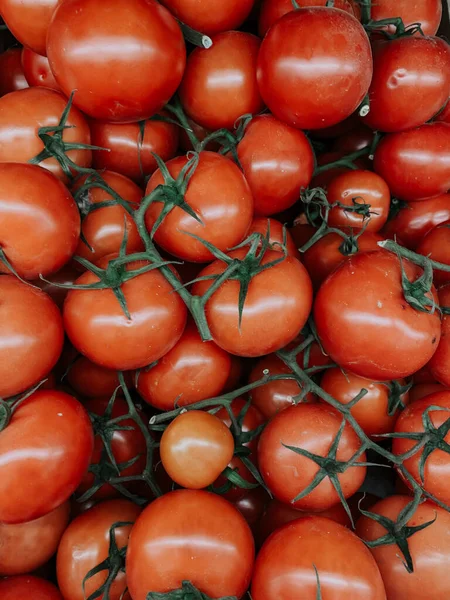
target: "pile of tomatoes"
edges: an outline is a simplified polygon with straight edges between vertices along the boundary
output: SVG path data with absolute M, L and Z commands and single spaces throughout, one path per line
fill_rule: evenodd
M 0 0 L 4 46 L 0 64 L 0 600 L 444 600 L 450 599 L 450 162 L 450 46 L 437 34 L 444 11 L 440 0 L 95 0 Z

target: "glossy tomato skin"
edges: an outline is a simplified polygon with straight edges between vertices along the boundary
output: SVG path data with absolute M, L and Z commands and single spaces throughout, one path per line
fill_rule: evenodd
M 450 387 L 450 314 L 444 314 L 442 318 L 441 333 L 441 338 L 437 349 L 429 363 L 431 373 L 436 379 L 439 382 L 445 386 Z M 439 290 L 439 299 L 441 307 L 450 307 L 450 286 L 446 285 Z
M 180 588 L 183 580 L 191 581 L 201 592 L 213 598 L 231 595 L 241 599 L 250 582 L 254 559 L 254 543 L 250 529 L 238 510 L 221 497 L 204 491 L 177 490 L 155 500 L 144 510 L 133 528 L 128 548 L 126 566 L 128 587 L 133 600 L 145 600 L 149 591 L 166 592 Z M 166 545 L 167 538 L 171 540 L 170 546 Z
M 350 154 L 367 147 L 372 144 L 374 137 L 374 133 L 372 129 L 360 123 L 348 132 L 345 132 L 337 137 L 334 141 L 331 149 L 336 152 L 340 152 L 346 154 Z
M 67 380 L 69 384 L 75 392 L 85 398 L 110 397 L 119 386 L 119 381 L 117 371 L 102 367 L 83 356 L 79 356 L 71 365 L 67 375 Z M 126 383 L 130 383 L 127 372 L 125 373 Z M 118 394 L 122 393 L 120 388 Z
M 237 119 L 246 114 L 255 114 L 262 110 L 263 106 L 256 79 L 256 64 L 261 40 L 253 35 L 238 31 L 227 31 L 213 37 L 213 46 L 209 48 L 196 48 L 188 57 L 185 71 L 179 91 L 180 99 L 186 112 L 195 122 L 208 129 L 213 130 L 224 128 L 232 129 Z
M 427 396 L 433 393 L 438 392 L 445 391 L 446 387 L 438 383 L 419 383 L 413 385 L 409 392 L 410 401 L 414 402 Z
M 28 48 L 23 48 L 21 58 L 24 75 L 27 81 L 30 86 L 38 86 L 45 87 L 60 91 L 60 89 L 52 73 L 47 57 L 41 55 Z
M 286 250 L 289 255 L 300 260 L 300 254 L 292 237 L 287 228 L 279 221 L 273 218 L 255 217 L 253 220 L 249 230 L 248 235 L 255 233 L 260 233 L 265 237 L 269 232 L 269 242 L 274 245 L 275 249 L 281 248 L 281 245 L 285 245 Z
M 382 251 L 359 254 L 345 261 L 322 285 L 316 297 L 314 313 L 318 333 L 326 353 L 343 368 L 359 376 L 378 381 L 387 381 L 409 376 L 426 364 L 436 350 L 440 337 L 440 319 L 436 311 L 432 314 L 418 311 L 405 301 L 401 280 L 402 273 L 398 256 Z M 422 270 L 404 259 L 403 266 L 409 280 L 414 281 L 422 274 Z M 433 287 L 433 299 L 438 302 L 437 294 Z
M 2 326 L 0 336 L 0 397 L 7 398 L 20 393 L 41 381 L 51 370 L 55 365 L 62 351 L 64 336 L 63 324 L 58 308 L 46 294 L 21 282 L 14 276 L 0 275 L 0 317 L 2 321 Z M 19 345 L 16 340 L 21 340 Z
M 450 124 L 435 122 L 408 131 L 388 134 L 381 141 L 377 147 L 374 157 L 374 169 L 387 183 L 393 196 L 406 201 L 415 201 L 434 197 L 446 193 L 450 186 L 450 170 L 448 166 L 450 159 Z
M 21 576 L 10 577 L 6 579 L 0 580 L 0 592 L 2 600 L 22 600 L 25 598 L 33 598 L 33 600 L 64 600 L 55 585 L 39 577 L 31 575 L 19 575 Z
M 310 452 L 325 457 L 337 434 L 343 418 L 338 411 L 323 404 L 300 404 L 279 412 L 268 424 L 261 435 L 258 447 L 258 461 L 261 474 L 267 486 L 275 498 L 298 509 L 304 510 L 321 511 L 331 507 L 339 502 L 339 497 L 330 479 L 326 476 L 314 490 L 301 499 L 293 501 L 312 481 L 319 469 L 318 465 L 308 458 L 296 453 L 285 446 L 289 446 L 306 449 Z M 348 498 L 356 492 L 364 480 L 366 472 L 366 466 L 351 466 L 338 476 L 344 496 Z M 359 439 L 351 426 L 346 424 L 337 451 L 337 461 L 345 461 L 351 459 L 361 446 Z M 365 453 L 362 453 L 357 462 L 365 462 Z
M 67 500 L 75 490 L 88 466 L 93 446 L 93 430 L 88 416 L 82 405 L 73 397 L 63 392 L 48 390 L 36 392 L 21 404 L 14 413 L 8 426 L 0 433 L 0 451 L 2 455 L 0 517 L 1 522 L 13 524 L 26 522 L 40 517 L 50 512 Z M 23 487 L 24 476 L 27 482 L 26 494 Z
M 47 52 L 53 74 L 66 95 L 77 89 L 73 102 L 85 113 L 94 118 L 117 122 L 130 122 L 142 120 L 155 114 L 171 97 L 179 85 L 185 67 L 186 49 L 180 28 L 168 11 L 153 0 L 113 0 L 100 6 L 96 0 L 69 0 L 62 3 L 55 12 L 48 31 Z
M 269 216 L 284 211 L 298 201 L 301 189 L 306 187 L 310 184 L 314 168 L 314 155 L 309 141 L 305 134 L 284 123 L 271 115 L 264 115 L 253 118 L 247 127 L 243 138 L 238 145 L 237 150 L 239 160 L 254 197 L 255 209 L 255 214 L 259 216 Z
M 445 600 L 450 595 L 450 579 L 447 566 L 450 554 L 450 543 L 448 532 L 450 525 L 450 517 L 448 512 L 429 501 L 419 504 L 411 519 L 407 522 L 407 526 L 416 527 L 428 522 L 433 522 L 407 539 L 415 571 L 411 574 L 406 570 L 397 544 L 384 545 L 371 549 L 372 554 L 378 564 L 385 586 L 388 597 L 397 600 L 425 600 L 429 598 L 431 589 L 433 600 Z M 382 515 L 396 522 L 400 513 L 411 501 L 411 497 L 402 495 L 394 495 L 378 502 L 370 508 L 370 512 Z M 382 525 L 367 517 L 361 516 L 356 525 L 356 534 L 366 541 L 372 541 L 386 535 L 387 531 Z
M 179 342 L 154 366 L 148 370 L 143 369 L 139 374 L 137 386 L 137 391 L 146 402 L 160 410 L 173 410 L 176 402 L 179 407 L 217 396 L 223 389 L 231 370 L 231 356 L 212 342 L 203 342 L 194 323 L 189 322 Z
M 250 282 L 242 314 L 242 322 L 239 328 L 238 298 L 240 286 L 238 281 L 230 280 L 223 283 L 206 304 L 206 317 L 215 343 L 230 353 L 240 356 L 256 357 L 274 352 L 285 346 L 297 336 L 307 320 L 312 304 L 312 288 L 310 279 L 304 267 L 297 259 L 287 256 L 281 262 L 258 274 Z M 201 276 L 223 273 L 226 267 L 224 262 L 217 260 L 203 269 Z M 212 281 L 201 281 L 193 285 L 193 295 L 203 295 L 210 287 Z M 270 250 L 266 252 L 262 260 L 262 265 L 281 258 L 281 253 Z M 230 256 L 242 259 L 247 254 L 245 249 L 230 252 Z
M 199 163 L 189 182 L 185 196 L 185 200 L 202 220 L 203 225 L 177 206 L 166 217 L 154 235 L 154 240 L 166 251 L 182 259 L 194 262 L 209 262 L 214 258 L 202 243 L 189 236 L 186 232 L 199 236 L 224 251 L 240 243 L 246 235 L 251 223 L 253 214 L 253 198 L 249 187 L 240 169 L 229 159 L 213 152 L 205 151 L 200 153 Z M 162 202 L 153 202 L 146 213 L 147 228 L 151 230 L 163 208 Z M 167 167 L 172 177 L 176 178 L 188 161 L 188 157 L 177 157 L 167 163 Z M 150 194 L 157 186 L 164 183 L 164 179 L 159 168 L 151 177 L 146 189 L 146 195 Z
M 375 561 L 366 547 L 349 529 L 329 519 L 317 516 L 310 516 L 289 523 L 279 529 L 270 536 L 261 549 L 256 562 L 251 591 L 253 600 L 291 600 L 296 597 L 305 600 L 315 600 L 317 596 L 317 582 L 314 567 L 316 567 L 324 599 L 328 596 L 334 600 L 386 600 L 386 595 L 382 579 Z
M 319 129 L 335 125 L 353 113 L 367 93 L 372 75 L 372 59 L 369 41 L 360 23 L 352 16 L 341 10 L 319 7 L 296 10 L 282 17 L 272 26 L 262 43 L 258 60 L 257 77 L 262 97 L 271 112 L 278 118 L 297 128 Z M 303 93 L 308 88 L 308 94 Z
M 82 583 L 85 576 L 93 568 L 107 558 L 110 539 L 110 527 L 119 522 L 135 522 L 141 512 L 140 508 L 130 501 L 121 499 L 99 503 L 74 519 L 63 535 L 57 554 L 57 575 L 58 583 L 65 600 L 83 600 L 93 593 L 105 582 L 107 571 L 102 571 L 86 581 L 84 596 Z M 125 572 L 120 570 L 111 588 L 109 600 L 119 600 L 127 585 Z M 118 548 L 123 548 L 127 543 L 132 525 L 115 528 L 116 540 Z
M 449 251 L 450 237 L 450 220 L 438 225 L 426 234 L 416 249 L 418 253 L 428 257 L 434 261 L 445 264 L 450 265 L 450 255 Z M 434 270 L 434 280 L 436 287 L 450 282 L 450 273 L 444 271 Z
M 442 16 L 442 2 L 439 0 L 416 0 L 414 3 L 409 0 L 379 0 L 372 5 L 371 16 L 372 20 L 379 20 L 397 17 L 402 18 L 404 25 L 407 26 L 420 22 L 422 30 L 425 35 L 433 35 L 437 32 Z M 393 26 L 389 29 L 393 32 Z
M 12 92 L 28 88 L 28 83 L 25 77 L 21 60 L 21 48 L 11 48 L 0 54 L 0 97 Z

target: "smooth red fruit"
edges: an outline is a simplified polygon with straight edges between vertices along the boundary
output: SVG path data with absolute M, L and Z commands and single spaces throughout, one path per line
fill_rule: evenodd
M 47 57 L 41 55 L 28 48 L 23 48 L 21 58 L 24 74 L 27 81 L 30 86 L 38 86 L 45 87 L 60 91 L 59 85 L 57 84 L 50 67 Z
M 83 397 L 87 398 L 110 397 L 119 386 L 119 380 L 117 371 L 102 367 L 83 356 L 78 356 L 75 361 L 71 364 L 67 374 L 67 381 L 76 393 Z M 127 381 L 127 375 L 129 374 L 124 373 Z M 119 388 L 118 392 L 120 395 L 121 391 Z
M 22 65 L 21 56 L 22 48 L 11 48 L 0 54 L 0 97 L 5 95 L 11 92 L 21 90 L 29 87 L 28 83 L 25 77 Z
M 415 24 L 420 23 L 422 30 L 425 35 L 434 35 L 438 30 L 442 15 L 442 2 L 439 0 L 416 0 L 412 2 L 409 0 L 378 0 L 372 4 L 371 11 L 371 18 L 375 21 L 400 17 L 406 27 Z M 391 33 L 395 30 L 395 26 L 390 26 L 389 29 Z
M 437 349 L 435 353 L 428 364 L 432 375 L 438 381 L 445 386 L 450 387 L 450 314 L 444 314 L 442 318 L 441 333 L 441 338 Z M 441 307 L 450 308 L 450 286 L 446 285 L 439 290 L 439 299 Z
M 21 600 L 28 598 L 35 600 L 64 600 L 57 588 L 51 583 L 39 577 L 31 575 L 22 575 L 20 576 L 10 577 L 0 581 L 0 592 L 2 600 Z
M 417 253 L 421 254 L 430 258 L 431 260 L 450 266 L 450 220 L 438 225 L 424 236 L 416 249 Z M 437 287 L 450 282 L 450 273 L 436 269 L 434 272 L 434 282 Z

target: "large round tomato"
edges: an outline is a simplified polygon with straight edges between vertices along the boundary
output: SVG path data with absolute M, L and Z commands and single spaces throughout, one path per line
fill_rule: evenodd
M 31 575 L 22 575 L 20 576 L 10 577 L 0 581 L 0 593 L 2 600 L 21 600 L 28 598 L 35 600 L 64 600 L 56 587 L 51 583 L 39 577 Z
M 0 434 L 0 454 L 2 458 L 0 466 L 0 521 L 6 523 L 23 523 L 40 517 L 50 512 L 67 500 L 74 491 L 88 467 L 93 447 L 93 434 L 91 422 L 83 406 L 73 397 L 63 392 L 48 390 L 36 391 L 16 409 L 9 424 Z
M 30 86 L 38 86 L 45 87 L 60 91 L 60 89 L 51 71 L 47 57 L 41 55 L 28 48 L 23 48 L 21 57 L 24 74 L 27 81 Z
M 194 234 L 211 243 L 223 251 L 233 247 L 243 240 L 251 224 L 253 213 L 253 198 L 248 185 L 240 169 L 229 159 L 213 152 L 205 151 L 200 154 L 198 164 L 189 182 L 185 196 L 186 203 L 194 210 L 201 222 L 189 215 L 182 207 L 176 206 L 164 219 L 156 231 L 154 238 L 159 245 L 172 254 L 186 260 L 194 262 L 207 262 L 212 260 L 212 255 L 202 243 L 186 233 Z M 162 202 L 153 202 L 146 213 L 146 223 L 149 230 L 154 226 L 164 207 Z M 188 157 L 181 156 L 171 160 L 166 165 L 172 177 L 176 179 L 188 161 Z M 147 196 L 165 181 L 159 168 L 149 180 L 146 191 Z
M 386 595 L 382 579 L 375 561 L 362 541 L 345 527 L 327 518 L 316 516 L 310 516 L 292 522 L 282 527 L 270 536 L 261 549 L 256 562 L 251 591 L 253 600 L 292 600 L 297 597 L 306 600 L 315 600 L 319 597 L 317 577 L 320 582 L 322 597 L 337 600 L 386 600 Z
M 148 592 L 167 592 L 181 588 L 182 581 L 189 581 L 209 597 L 235 596 L 240 600 L 248 587 L 253 568 L 254 554 L 254 544 L 251 532 L 244 519 L 234 506 L 219 496 L 203 491 L 179 490 L 167 494 L 151 503 L 142 513 L 132 530 L 128 547 L 126 564 L 127 582 L 133 600 L 146 600 Z
M 438 225 L 426 234 L 415 250 L 421 255 L 428 256 L 431 260 L 445 264 L 450 266 L 450 220 Z M 450 282 L 450 273 L 436 269 L 434 272 L 434 283 L 438 286 Z
M 298 128 L 319 129 L 334 125 L 349 116 L 359 105 L 368 91 L 372 75 L 372 61 L 370 45 L 366 34 L 360 23 L 352 16 L 342 10 L 321 7 L 299 9 L 284 16 L 271 27 L 262 43 L 258 61 L 257 76 L 263 100 L 273 114 L 280 119 Z
M 76 90 L 74 102 L 85 113 L 94 118 L 119 122 L 136 121 L 150 117 L 163 107 L 177 89 L 184 71 L 186 51 L 181 29 L 168 11 L 154 0 L 113 0 L 99 4 L 97 0 L 65 0 L 56 10 L 48 31 L 47 52 L 51 68 L 59 85 L 67 95 Z
M 314 308 L 316 326 L 324 349 L 338 365 L 362 377 L 374 380 L 387 381 L 409 376 L 426 364 L 436 350 L 440 337 L 440 318 L 437 310 L 429 313 L 419 311 L 406 301 L 402 285 L 402 272 L 399 257 L 384 251 L 360 253 L 346 260 L 322 285 L 317 295 Z M 422 275 L 422 270 L 407 260 L 403 260 L 403 267 L 407 278 L 412 282 Z M 438 303 L 437 294 L 433 287 L 433 300 Z
M 11 92 L 28 88 L 28 83 L 24 74 L 21 59 L 22 48 L 11 48 L 0 54 L 0 97 Z
M 412 3 L 411 0 L 379 0 L 371 3 L 371 19 L 376 20 L 392 19 L 400 17 L 406 27 L 420 22 L 422 30 L 425 35 L 433 35 L 437 32 L 442 16 L 442 4 L 441 0 L 416 0 Z M 389 27 L 393 31 L 394 27 Z
M 432 374 L 439 382 L 445 386 L 450 387 L 450 314 L 444 314 L 441 327 L 441 338 L 437 349 L 429 363 L 429 367 Z M 439 300 L 442 307 L 450 308 L 450 285 L 446 285 L 439 290 Z

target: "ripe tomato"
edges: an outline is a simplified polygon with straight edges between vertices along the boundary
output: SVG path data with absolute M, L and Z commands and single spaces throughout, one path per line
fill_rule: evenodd
M 370 549 L 379 567 L 388 598 L 398 600 L 425 600 L 430 597 L 430 589 L 434 600 L 445 600 L 450 595 L 450 579 L 447 566 L 450 555 L 450 539 L 448 535 L 450 524 L 450 516 L 448 512 L 428 501 L 419 505 L 410 520 L 406 523 L 406 527 L 417 527 L 431 521 L 430 525 L 410 536 L 407 541 L 414 567 L 414 573 L 408 572 L 404 565 L 404 559 L 397 544 L 389 544 Z M 411 496 L 395 495 L 377 502 L 369 511 L 386 517 L 395 523 L 399 517 L 401 512 L 411 501 Z M 357 523 L 356 532 L 364 541 L 373 541 L 387 534 L 385 527 L 369 517 L 361 516 Z
M 71 290 L 66 297 L 63 314 L 65 329 L 73 345 L 89 359 L 106 368 L 120 370 L 130 370 L 144 367 L 161 358 L 174 346 L 182 334 L 186 323 L 187 313 L 186 306 L 161 273 L 155 269 L 133 278 L 121 286 L 131 318 L 127 319 L 112 289 L 95 290 Z M 92 272 L 86 272 L 75 283 L 80 284 L 92 284 L 99 280 Z M 127 269 L 139 269 L 145 265 L 141 262 L 128 264 Z M 101 260 L 102 267 L 108 265 L 108 256 Z
M 450 220 L 438 225 L 426 234 L 418 246 L 416 250 L 418 253 L 428 257 L 434 261 L 450 265 L 449 247 L 450 241 Z M 438 270 L 434 270 L 434 283 L 438 286 L 450 282 L 450 273 Z
M 48 31 L 47 52 L 51 68 L 60 87 L 68 95 L 76 89 L 74 103 L 84 112 L 94 118 L 118 122 L 137 121 L 152 116 L 171 98 L 180 83 L 185 66 L 186 49 L 180 28 L 168 11 L 153 0 L 111 0 L 106 4 L 100 4 L 95 0 L 65 0 L 55 12 Z
M 64 335 L 62 320 L 58 309 L 46 294 L 21 282 L 13 276 L 0 275 L 0 316 L 2 324 L 0 332 L 0 397 L 5 398 L 19 394 L 42 380 L 51 370 L 55 365 L 62 351 Z
M 231 370 L 231 356 L 212 342 L 203 342 L 194 323 L 189 323 L 177 344 L 154 366 L 148 370 L 142 370 L 139 374 L 137 390 L 141 397 L 149 404 L 162 411 L 175 409 L 175 402 L 179 406 L 183 406 L 219 395 L 224 387 Z
M 296 597 L 305 600 L 315 600 L 318 596 L 317 576 L 319 579 L 323 598 L 331 598 L 335 600 L 387 600 L 382 579 L 375 561 L 366 547 L 349 529 L 327 518 L 312 516 L 297 520 L 282 527 L 270 536 L 261 549 L 256 562 L 251 591 L 253 600 L 291 600 Z
M 261 40 L 253 35 L 238 31 L 228 31 L 214 36 L 211 49 L 197 48 L 189 55 L 184 76 L 179 91 L 180 99 L 187 114 L 196 122 L 206 128 L 213 130 L 224 128 L 232 129 L 237 119 L 245 114 L 255 114 L 262 110 L 263 106 L 256 79 L 256 64 Z
M 241 497 L 234 501 L 234 505 L 239 511 L 245 519 L 254 533 L 255 531 L 259 520 L 263 513 L 268 496 L 266 492 L 261 488 L 254 488 L 256 489 L 245 490 L 243 495 Z
M 0 237 L 3 252 L 12 266 L 20 276 L 29 279 L 36 279 L 40 274 L 45 275 L 57 272 L 72 256 L 78 243 L 80 231 L 80 218 L 76 204 L 66 187 L 48 171 L 37 166 L 17 163 L 0 163 Z M 9 272 L 8 268 L 1 262 L 0 272 Z
M 288 255 L 298 259 L 300 259 L 300 255 L 295 243 L 291 235 L 285 226 L 279 221 L 273 218 L 255 217 L 252 222 L 248 234 L 249 236 L 253 233 L 261 233 L 265 237 L 269 231 L 269 242 L 274 245 L 275 249 L 280 249 L 282 244 L 284 244 Z
M 216 153 L 205 151 L 200 154 L 198 164 L 188 184 L 185 200 L 203 222 L 198 222 L 180 207 L 176 206 L 165 218 L 154 235 L 154 240 L 166 251 L 185 260 L 193 262 L 207 262 L 212 260 L 212 255 L 201 242 L 189 236 L 186 232 L 199 236 L 224 251 L 240 243 L 248 232 L 253 217 L 253 201 L 250 189 L 241 171 L 231 160 Z M 160 202 L 153 202 L 146 213 L 147 228 L 151 230 L 165 206 Z M 166 164 L 172 177 L 176 178 L 188 161 L 187 155 L 173 159 Z M 146 191 L 147 196 L 165 181 L 159 168 L 149 180 Z
M 51 583 L 39 577 L 31 575 L 23 575 L 8 578 L 0 581 L 0 592 L 2 600 L 22 600 L 25 598 L 31 598 L 34 600 L 64 600 L 56 587 Z
M 76 393 L 85 398 L 111 397 L 113 393 L 119 386 L 119 381 L 117 371 L 104 368 L 83 356 L 79 356 L 76 360 L 70 367 L 67 374 L 67 381 Z M 120 388 L 117 393 L 122 393 Z
M 446 193 L 450 186 L 450 170 L 448 166 L 450 158 L 450 125 L 445 123 L 437 122 L 429 124 L 404 132 L 388 134 L 381 141 L 377 147 L 374 157 L 374 169 L 387 183 L 393 196 L 403 200 L 410 201 L 426 199 Z M 423 178 L 423 172 L 428 175 Z
M 287 256 L 281 262 L 257 274 L 250 282 L 242 313 L 242 321 L 239 326 L 239 297 L 240 283 L 235 280 L 229 280 L 223 283 L 206 304 L 206 316 L 213 338 L 217 345 L 229 352 L 241 356 L 261 356 L 278 350 L 285 346 L 296 337 L 306 322 L 312 305 L 312 289 L 311 282 L 303 265 L 295 258 Z M 201 271 L 200 276 L 224 273 L 227 264 L 220 260 L 216 260 Z M 194 283 L 193 295 L 203 295 L 212 284 L 212 280 Z M 269 250 L 265 252 L 261 265 L 283 258 L 281 253 Z M 241 249 L 233 252 L 228 256 L 240 259 L 244 258 L 246 251 Z
M 11 92 L 28 88 L 28 83 L 24 74 L 21 59 L 21 48 L 11 48 L 0 54 L 0 97 Z
M 429 363 L 431 373 L 435 379 L 445 386 L 450 387 L 450 314 L 445 314 L 442 319 L 441 332 L 441 338 L 437 349 Z M 446 285 L 439 290 L 440 306 L 450 308 L 450 286 Z
M 35 520 L 21 524 L 9 525 L 4 523 L 0 523 L 0 574 L 4 576 L 17 575 L 32 572 L 46 563 L 56 552 L 60 540 L 69 522 L 70 502 L 65 502 L 51 512 Z
M 235 596 L 239 599 L 243 596 L 250 582 L 254 559 L 254 544 L 252 534 L 245 520 L 234 506 L 219 496 L 204 491 L 178 490 L 159 498 L 146 507 L 133 528 L 128 547 L 126 564 L 127 582 L 133 600 L 146 600 L 148 592 L 167 592 L 180 588 L 183 581 L 189 581 L 209 597 Z
M 436 121 L 442 121 L 448 123 L 450 123 L 450 105 L 449 100 L 448 98 L 445 104 L 445 105 L 434 119 Z
M 413 385 L 409 392 L 409 396 L 410 402 L 414 402 L 417 400 L 424 398 L 432 393 L 444 391 L 447 389 L 444 386 L 438 383 L 419 383 Z
M 346 260 L 322 285 L 316 297 L 314 313 L 318 333 L 325 351 L 340 366 L 359 376 L 378 381 L 388 381 L 409 376 L 426 364 L 436 350 L 440 337 L 440 319 L 437 310 L 433 313 L 421 312 L 411 306 L 405 299 L 401 279 L 402 275 L 400 261 L 396 255 L 383 251 L 359 254 Z M 403 259 L 403 267 L 410 282 L 415 281 L 422 273 L 422 269 Z M 437 304 L 437 294 L 433 287 L 433 298 Z
M 310 184 L 314 168 L 314 155 L 308 138 L 301 132 L 280 121 L 271 115 L 264 115 L 252 119 L 245 131 L 245 135 L 238 145 L 237 150 L 239 160 L 254 197 L 256 215 L 268 216 L 281 212 L 290 207 L 299 199 L 301 189 L 306 187 Z
M 437 31 L 441 20 L 442 12 L 442 2 L 439 0 L 416 0 L 413 3 L 409 0 L 378 0 L 372 3 L 371 12 L 371 18 L 374 20 L 390 19 L 398 17 L 402 19 L 405 26 L 420 23 L 422 30 L 425 35 L 434 35 Z M 389 27 L 391 33 L 395 27 Z
M 30 86 L 40 86 L 60 91 L 60 89 L 52 73 L 47 57 L 41 55 L 28 48 L 23 48 L 21 58 L 24 75 L 27 81 Z
M 374 137 L 374 131 L 360 122 L 356 127 L 352 128 L 349 132 L 345 132 L 334 140 L 332 147 L 332 150 L 336 152 L 343 153 L 344 156 L 360 150 L 366 148 L 372 144 Z
M 309 129 L 321 129 L 338 123 L 350 115 L 359 105 L 368 91 L 372 75 L 372 61 L 370 45 L 366 34 L 360 23 L 352 16 L 341 10 L 320 7 L 299 9 L 284 16 L 273 25 L 262 42 L 258 60 L 257 77 L 262 97 L 271 112 L 280 119 L 295 127 Z
M 80 403 L 73 397 L 63 392 L 48 390 L 36 391 L 16 409 L 9 424 L 0 434 L 0 453 L 2 457 L 0 468 L 0 522 L 13 524 L 27 522 L 47 514 L 66 501 L 75 490 L 88 466 L 93 447 L 93 431 L 88 415 Z M 24 477 L 27 483 L 26 490 L 23 485 Z
M 89 571 L 107 558 L 109 553 L 110 529 L 115 523 L 124 522 L 134 523 L 142 510 L 132 502 L 122 499 L 118 499 L 100 503 L 75 518 L 66 530 L 61 540 L 57 555 L 57 575 L 58 583 L 65 600 L 84 600 L 96 591 L 105 582 L 108 572 L 102 571 L 87 580 L 84 594 L 82 582 L 84 578 Z M 120 600 L 127 586 L 125 571 L 120 569 L 111 587 L 109 598 L 113 600 Z M 132 525 L 126 525 L 114 529 L 118 549 L 126 547 Z
M 291 450 L 287 446 L 304 449 L 313 454 L 326 457 L 342 423 L 342 416 L 334 409 L 322 404 L 300 404 L 279 412 L 268 424 L 261 435 L 258 450 L 258 458 L 260 470 L 266 484 L 275 498 L 298 509 L 317 511 L 326 510 L 341 501 L 328 475 L 309 493 L 305 497 L 293 502 L 296 497 L 310 485 L 319 470 L 319 465 L 310 459 Z M 355 493 L 364 481 L 366 470 L 366 466 L 352 466 L 337 475 L 345 498 L 349 497 Z M 350 460 L 361 446 L 361 442 L 350 425 L 346 424 L 339 442 L 336 459 L 343 462 Z M 356 462 L 365 462 L 364 451 Z

